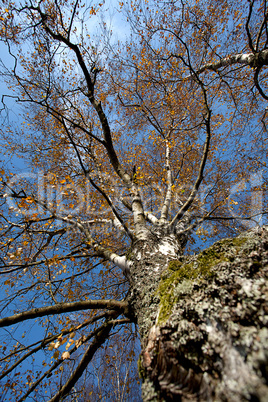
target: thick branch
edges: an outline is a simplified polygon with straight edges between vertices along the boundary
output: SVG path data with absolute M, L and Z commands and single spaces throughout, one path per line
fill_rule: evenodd
M 145 220 L 149 222 L 154 225 L 157 224 L 158 224 L 159 220 L 150 212 L 146 211 L 144 211 L 144 216 Z M 132 211 L 132 207 L 130 203 L 124 198 L 122 198 L 120 199 L 124 206 L 130 211 Z
M 131 180 L 130 176 L 125 172 L 120 163 L 117 156 L 116 152 L 114 148 L 109 124 L 106 116 L 104 112 L 102 107 L 101 102 L 97 102 L 94 95 L 94 83 L 91 78 L 90 73 L 86 65 L 78 45 L 74 44 L 69 40 L 69 35 L 67 39 L 61 33 L 56 33 L 50 28 L 46 22 L 46 17 L 39 8 L 37 10 L 40 15 L 42 20 L 42 24 L 46 32 L 55 40 L 59 42 L 63 43 L 71 49 L 75 54 L 79 65 L 83 73 L 84 77 L 86 81 L 88 92 L 87 96 L 98 115 L 100 122 L 102 126 L 103 133 L 105 140 L 104 145 L 106 149 L 111 163 L 115 171 L 125 184 L 130 184 Z
M 167 189 L 165 198 L 161 213 L 161 216 L 159 222 L 161 224 L 166 222 L 168 214 L 171 201 L 172 193 L 172 175 L 170 163 L 170 154 L 169 137 L 165 140 L 166 144 L 166 153 L 165 157 L 166 161 L 166 165 L 167 185 Z
M 85 310 L 92 309 L 115 309 L 122 312 L 122 313 L 127 312 L 128 307 L 128 303 L 123 301 L 111 300 L 88 300 L 86 301 L 70 303 L 60 303 L 55 305 L 39 308 L 37 308 L 7 317 L 0 319 L 0 327 L 10 326 L 15 324 L 26 320 L 53 314 L 59 314 L 68 312 Z
M 62 217 L 55 214 L 46 204 L 39 200 L 35 199 L 35 202 L 40 205 L 45 209 L 52 213 L 56 219 L 66 222 L 72 225 L 77 228 L 86 236 L 87 242 L 90 246 L 92 246 L 97 255 L 109 260 L 115 264 L 121 269 L 123 270 L 124 274 L 127 274 L 129 267 L 126 258 L 122 257 L 99 245 L 92 236 L 88 229 L 86 222 L 82 223 L 70 217 Z
M 53 39 L 65 44 L 67 46 L 74 51 L 79 65 L 84 75 L 87 85 L 88 92 L 87 96 L 98 115 L 102 128 L 104 139 L 103 145 L 104 145 L 111 163 L 116 173 L 129 189 L 132 197 L 133 212 L 136 229 L 137 234 L 144 229 L 145 223 L 144 213 L 140 195 L 137 187 L 133 182 L 130 175 L 124 170 L 120 163 L 114 148 L 110 127 L 108 120 L 100 102 L 97 101 L 94 95 L 94 83 L 91 78 L 90 73 L 87 67 L 80 51 L 78 45 L 72 43 L 69 38 L 65 38 L 62 34 L 53 32 L 46 22 L 46 17 L 39 8 L 37 10 L 39 13 L 42 20 L 42 24 L 45 30 Z
M 247 19 L 245 29 L 246 27 L 246 31 L 248 38 L 248 43 L 251 50 L 255 53 L 254 44 L 253 46 L 252 38 L 250 32 L 249 25 L 252 14 L 253 7 L 254 1 L 249 1 L 249 12 L 248 17 Z
M 240 53 L 233 55 L 228 56 L 218 61 L 209 63 L 206 64 L 196 71 L 195 74 L 200 74 L 207 70 L 211 70 L 216 71 L 223 67 L 230 66 L 234 64 L 238 64 L 247 65 L 254 67 L 268 65 L 268 49 L 265 49 L 257 53 Z M 192 74 L 186 77 L 186 78 L 194 76 Z

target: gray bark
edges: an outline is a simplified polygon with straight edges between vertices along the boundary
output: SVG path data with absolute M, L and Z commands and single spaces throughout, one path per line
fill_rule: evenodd
M 246 232 L 236 238 L 221 240 L 198 255 L 190 256 L 182 256 L 181 240 L 174 235 L 156 231 L 144 241 L 134 243 L 130 257 L 132 289 L 131 296 L 132 308 L 140 329 L 142 351 L 139 361 L 139 371 L 143 381 L 143 401 L 268 401 L 268 326 L 268 288 L 267 284 L 268 264 L 268 228 L 264 227 Z

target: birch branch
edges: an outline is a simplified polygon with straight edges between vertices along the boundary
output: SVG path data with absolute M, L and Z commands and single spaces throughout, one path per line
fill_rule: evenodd
M 127 311 L 128 307 L 128 303 L 124 301 L 119 301 L 110 299 L 112 300 L 88 300 L 80 302 L 66 303 L 61 303 L 50 306 L 45 307 L 37 308 L 19 313 L 12 316 L 7 317 L 0 319 L 0 327 L 10 326 L 15 324 L 29 319 L 33 319 L 38 317 L 42 317 L 47 315 L 58 314 L 69 312 L 85 310 L 92 309 L 114 309 L 122 312 Z
M 225 57 L 218 61 L 205 64 L 200 68 L 193 73 L 184 78 L 194 77 L 195 74 L 201 74 L 202 73 L 207 70 L 217 71 L 219 69 L 223 67 L 227 67 L 235 64 L 248 65 L 254 67 L 268 65 L 268 49 L 265 49 L 257 53 L 239 53 Z
M 165 161 L 166 171 L 167 189 L 165 198 L 161 213 L 161 217 L 160 218 L 159 223 L 162 224 L 166 222 L 170 206 L 172 194 L 172 175 L 170 163 L 170 153 L 169 138 L 169 134 L 165 141 L 166 148 Z
M 158 224 L 159 220 L 150 212 L 148 211 L 144 211 L 144 216 L 146 220 L 147 221 L 153 225 Z M 132 211 L 132 209 L 131 205 L 126 199 L 122 198 L 120 200 L 126 208 L 130 211 Z

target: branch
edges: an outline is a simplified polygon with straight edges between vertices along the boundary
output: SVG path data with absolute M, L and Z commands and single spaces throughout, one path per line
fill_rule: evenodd
M 254 82 L 256 87 L 260 94 L 264 99 L 268 100 L 268 96 L 266 95 L 265 94 L 262 89 L 259 83 L 259 79 L 258 79 L 260 71 L 260 67 L 258 67 L 255 72 L 254 77 Z
M 100 102 L 97 101 L 94 95 L 94 81 L 92 81 L 90 73 L 86 65 L 78 45 L 74 44 L 69 40 L 69 35 L 67 39 L 60 33 L 55 33 L 47 24 L 47 16 L 41 11 L 40 6 L 36 7 L 28 7 L 38 12 L 40 16 L 42 25 L 49 36 L 50 36 L 55 40 L 64 44 L 75 53 L 79 65 L 83 73 L 87 86 L 88 92 L 87 96 L 90 102 L 97 113 L 99 120 L 101 124 L 104 138 L 103 145 L 105 146 L 110 162 L 113 167 L 113 169 L 130 191 L 132 198 L 132 207 L 134 218 L 134 222 L 136 230 L 136 234 L 142 236 L 145 229 L 145 221 L 143 208 L 140 195 L 137 187 L 134 183 L 130 176 L 123 168 L 120 163 L 116 152 L 114 148 L 110 127 L 108 120 Z
M 162 224 L 166 222 L 170 205 L 171 201 L 172 193 L 172 175 L 170 163 L 170 153 L 169 138 L 169 134 L 166 140 L 165 139 L 166 147 L 166 153 L 165 157 L 166 161 L 165 168 L 166 166 L 167 184 L 167 189 L 165 198 L 161 213 L 161 217 L 160 218 L 159 223 Z
M 63 43 L 75 53 L 78 63 L 83 73 L 84 77 L 86 81 L 88 92 L 87 96 L 92 105 L 97 113 L 102 127 L 103 133 L 105 140 L 104 145 L 106 149 L 111 163 L 115 171 L 125 184 L 129 185 L 131 183 L 131 179 L 129 175 L 125 172 L 120 163 L 117 156 L 116 152 L 114 148 L 109 124 L 106 116 L 104 112 L 102 107 L 101 102 L 97 102 L 94 95 L 94 83 L 91 78 L 90 73 L 86 65 L 81 52 L 78 45 L 72 43 L 69 38 L 65 38 L 62 34 L 53 32 L 51 28 L 47 25 L 46 20 L 46 16 L 42 12 L 39 6 L 36 8 L 32 8 L 38 11 L 42 21 L 42 25 L 47 33 L 55 40 L 59 42 Z
M 196 70 L 195 74 L 200 74 L 207 70 L 211 70 L 216 71 L 222 67 L 230 66 L 234 64 L 239 64 L 252 66 L 256 64 L 261 66 L 268 65 L 268 49 L 265 49 L 257 53 L 239 53 L 225 57 L 218 61 L 209 63 L 206 64 L 197 70 Z M 191 74 L 184 78 L 194 77 L 194 74 Z M 177 55 L 172 55 L 175 56 Z
M 112 211 L 115 217 L 131 240 L 135 239 L 134 238 L 133 234 L 128 228 L 114 206 L 112 201 L 110 197 L 106 194 L 104 190 L 103 190 L 92 180 L 88 174 L 87 173 L 87 177 L 93 187 L 101 194 L 108 204 Z
M 120 256 L 117 254 L 99 245 L 96 245 L 96 247 L 94 247 L 98 254 L 116 265 L 121 269 L 124 275 L 128 278 L 130 271 L 130 267 L 129 263 L 126 258 L 126 256 Z
M 248 39 L 249 48 L 255 53 L 256 49 L 255 50 L 253 44 L 252 40 L 251 33 L 250 35 L 249 25 L 252 13 L 254 1 L 249 1 L 249 12 L 248 17 L 246 22 L 246 26 L 245 26 Z
M 180 219 L 189 208 L 194 200 L 199 187 L 201 183 L 203 178 L 203 174 L 208 155 L 211 135 L 210 124 L 211 115 L 211 111 L 209 110 L 208 109 L 208 113 L 205 119 L 206 128 L 207 130 L 206 141 L 204 147 L 203 154 L 199 169 L 198 176 L 190 194 L 187 200 L 186 201 L 175 216 L 171 222 L 170 225 L 171 226 L 175 225 L 177 220 Z
M 45 307 L 37 308 L 20 313 L 7 317 L 0 319 L 0 327 L 10 326 L 15 324 L 26 320 L 53 314 L 57 314 L 75 311 L 78 311 L 92 309 L 114 309 L 121 312 L 127 314 L 128 308 L 128 303 L 124 301 L 119 301 L 110 299 L 112 300 L 89 300 L 80 302 L 66 303 L 61 303 L 54 305 Z
M 115 217 L 114 219 L 110 218 L 112 219 L 104 218 L 92 219 L 85 221 L 81 221 L 81 223 L 90 226 L 92 226 L 100 224 L 104 224 L 111 225 L 115 228 L 119 230 L 124 233 L 125 233 L 124 227 L 122 225 L 119 220 Z
M 144 216 L 146 220 L 147 221 L 152 224 L 154 225 L 158 224 L 159 220 L 150 212 L 146 211 L 144 211 Z M 120 200 L 126 208 L 130 211 L 132 211 L 132 207 L 130 203 L 124 198 L 122 197 Z
M 32 385 L 28 390 L 18 402 L 22 402 L 25 401 L 26 397 L 31 394 L 44 378 L 46 377 L 48 378 L 57 367 L 64 362 L 63 356 L 56 361 L 41 377 L 40 377 Z M 98 334 L 102 329 L 105 324 L 104 323 L 101 327 L 97 328 L 93 331 L 83 340 L 81 338 L 81 343 L 75 344 L 75 345 L 70 351 L 69 349 L 69 354 L 72 355 L 79 347 L 87 342 L 92 338 L 97 336 Z M 109 315 L 109 316 L 113 317 L 116 312 L 112 311 L 111 311 Z M 82 375 L 82 371 L 80 375 L 81 376 Z
M 129 271 L 129 265 L 127 260 L 125 256 L 120 256 L 107 249 L 102 246 L 93 238 L 88 229 L 88 227 L 86 227 L 86 223 L 79 222 L 71 217 L 65 217 L 59 216 L 52 211 L 43 201 L 40 201 L 32 197 L 37 204 L 42 206 L 46 210 L 50 212 L 54 218 L 70 224 L 79 229 L 86 237 L 88 245 L 93 247 L 94 250 L 99 257 L 103 257 L 108 260 L 112 262 L 120 268 L 123 272 L 126 277 L 128 277 Z M 9 269 L 1 273 L 9 273 L 18 270 L 22 268 L 21 266 L 15 268 Z M 133 236 L 128 230 L 121 219 L 120 221 L 124 228 L 129 235 L 130 238 L 133 238 Z M 41 264 L 40 260 L 39 262 L 35 262 L 26 264 L 25 267 L 30 265 Z M 120 217 L 114 209 L 112 209 L 116 216 L 116 218 L 120 219 Z M 27 198 L 26 194 L 19 198 Z M 98 190 L 102 192 L 100 188 L 97 186 Z
M 144 214 L 146 220 L 154 225 L 158 224 L 159 222 L 159 221 L 151 212 L 145 211 Z
M 261 39 L 262 32 L 265 27 L 266 29 L 266 33 L 267 31 L 267 24 L 268 14 L 266 12 L 266 5 L 265 3 L 264 12 L 264 17 L 258 33 L 256 40 L 256 51 L 258 51 L 260 39 Z M 267 38 L 266 40 L 266 46 L 267 44 Z
M 35 267 L 42 264 L 46 264 L 50 261 L 49 257 L 41 260 L 33 262 L 29 262 L 22 264 L 12 264 L 13 268 L 6 270 L 2 271 L 1 269 L 7 267 L 7 265 L 1 266 L 0 267 L 0 275 L 8 274 L 15 271 L 20 270 L 27 268 Z M 64 261 L 71 258 L 86 258 L 90 255 L 86 254 L 75 254 L 79 251 L 74 251 L 60 257 L 57 257 L 57 261 Z M 79 273 L 80 274 L 72 275 L 70 278 L 72 278 L 79 275 L 82 275 L 95 267 L 100 264 L 98 262 L 97 264 L 86 270 Z M 38 283 L 42 283 L 42 281 L 40 282 L 35 282 Z M 69 279 L 69 278 L 64 279 L 66 280 Z
M 34 344 L 26 347 L 22 350 L 17 350 L 11 354 L 10 353 L 7 357 L 6 355 L 2 360 L 8 359 L 10 357 L 15 354 L 17 355 L 23 351 L 24 350 L 34 346 L 37 345 L 36 347 L 30 350 L 21 357 L 16 362 L 0 375 L 0 380 L 16 368 L 16 367 L 30 356 L 35 353 L 42 349 L 53 341 L 59 338 L 59 336 L 64 336 L 69 334 L 77 330 L 77 328 L 70 327 L 72 328 L 64 331 L 63 331 L 59 334 L 54 335 L 41 340 Z M 85 321 L 83 324 L 79 325 L 79 330 L 80 330 L 86 326 L 95 322 L 103 318 L 107 317 L 107 312 L 105 312 L 101 314 L 90 319 Z M 121 321 L 126 320 L 126 322 L 129 322 L 129 319 L 123 319 L 119 320 L 115 320 L 116 322 L 114 323 L 121 323 Z
M 257 217 L 261 215 L 265 215 L 268 214 L 268 209 L 267 211 L 263 211 L 252 215 L 243 217 L 234 215 L 235 216 L 206 216 L 201 220 L 236 220 L 246 220 L 251 221 L 251 220 L 257 223 L 254 217 Z

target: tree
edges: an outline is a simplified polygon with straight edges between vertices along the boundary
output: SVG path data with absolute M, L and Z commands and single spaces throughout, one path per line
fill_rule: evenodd
M 4 397 L 22 401 L 26 399 L 57 401 L 85 394 L 82 378 L 92 367 L 90 363 L 115 334 L 130 333 L 137 324 L 142 350 L 139 362 L 144 401 L 170 400 L 265 400 L 267 393 L 267 334 L 265 316 L 267 265 L 267 229 L 251 229 L 261 223 L 265 216 L 267 143 L 266 114 L 268 49 L 267 14 L 266 1 L 190 1 L 153 1 L 118 2 L 118 10 L 129 25 L 129 34 L 125 41 L 115 42 L 104 15 L 101 34 L 88 29 L 105 8 L 104 2 L 87 4 L 55 0 L 27 1 L 19 5 L 2 0 L 1 18 L 1 37 L 13 61 L 12 68 L 2 65 L 2 74 L 13 94 L 2 97 L 3 109 L 7 111 L 10 99 L 21 105 L 22 120 L 16 122 L 7 116 L 2 129 L 3 147 L 7 146 L 7 153 L 27 159 L 33 173 L 15 174 L 2 166 L 1 258 L 2 293 L 0 326 L 5 329 L 1 343 L 3 353 L 1 378 Z M 29 336 L 31 321 L 39 339 Z M 31 359 L 32 366 L 26 370 L 25 361 Z M 213 247 L 194 254 L 215 241 Z M 233 239 L 246 228 L 252 230 Z

